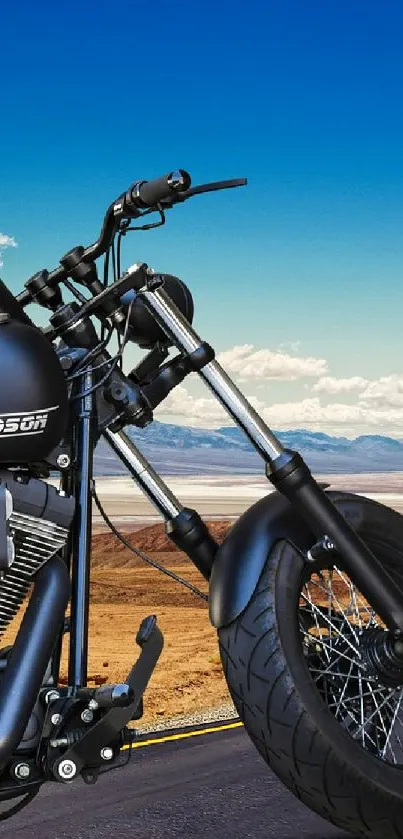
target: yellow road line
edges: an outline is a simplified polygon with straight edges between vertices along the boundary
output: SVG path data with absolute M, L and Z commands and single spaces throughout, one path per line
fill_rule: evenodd
M 123 745 L 122 750 L 146 747 L 154 744 L 167 742 L 184 739 L 225 730 L 237 728 L 243 726 L 241 721 L 224 725 L 185 732 L 152 739 L 144 740 L 136 743 Z

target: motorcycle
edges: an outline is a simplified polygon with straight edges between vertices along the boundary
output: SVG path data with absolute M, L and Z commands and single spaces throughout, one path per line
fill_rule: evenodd
M 163 649 L 163 637 L 154 614 L 144 618 L 136 637 L 140 652 L 124 683 L 87 686 L 87 662 L 92 500 L 118 536 L 125 540 L 106 515 L 97 495 L 93 473 L 93 450 L 102 437 L 165 520 L 167 534 L 209 582 L 209 619 L 217 631 L 221 661 L 231 697 L 249 736 L 266 763 L 299 799 L 324 818 L 354 834 L 392 839 L 403 836 L 403 517 L 373 500 L 318 484 L 299 453 L 284 448 L 217 361 L 213 348 L 194 331 L 192 293 L 181 280 L 138 263 L 121 272 L 120 241 L 131 230 L 153 228 L 165 223 L 168 210 L 198 194 L 246 185 L 245 178 L 192 187 L 190 176 L 183 169 L 154 180 L 136 182 L 108 207 L 98 241 L 71 249 L 52 272 L 42 269 L 26 282 L 24 291 L 16 296 L 0 281 L 0 633 L 4 632 L 25 601 L 26 609 L 13 645 L 0 650 L 0 800 L 13 803 L 2 817 L 8 817 L 30 802 L 45 783 L 70 783 L 80 776 L 88 785 L 122 762 L 123 747 L 134 740 L 129 724 L 143 715 L 143 695 Z M 196 511 L 183 506 L 136 447 L 125 427 L 143 428 L 152 422 L 154 410 L 187 375 L 196 372 L 260 454 L 272 491 L 242 514 L 219 546 Z M 143 359 L 128 375 L 122 372 L 122 356 L 129 341 L 146 351 Z M 48 326 L 38 328 L 25 311 L 30 302 L 47 309 Z M 60 683 L 61 645 L 66 632 L 69 644 L 68 685 Z M 114 356 L 107 348 L 112 337 L 119 342 Z M 95 261 L 104 256 L 102 280 Z

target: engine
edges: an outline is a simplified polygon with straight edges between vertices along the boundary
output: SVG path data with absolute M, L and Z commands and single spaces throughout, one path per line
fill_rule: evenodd
M 25 471 L 2 468 L 0 472 L 0 638 L 19 610 L 39 569 L 55 554 L 61 551 L 66 545 L 74 513 L 75 502 L 73 497 L 66 496 L 44 481 L 31 477 Z M 45 708 L 38 697 L 15 755 L 30 754 L 37 748 L 44 722 Z M 0 652 L 0 684 L 5 677 L 8 657 L 13 647 L 4 647 Z M 50 674 L 50 667 L 43 680 L 45 685 Z
M 3 545 L 8 561 L 2 564 L 2 575 L 0 581 L 0 636 L 4 633 L 13 618 L 17 613 L 39 568 L 53 555 L 63 549 L 67 541 L 74 513 L 74 498 L 60 493 L 52 486 L 36 478 L 30 478 L 20 471 L 2 469 L 0 473 L 0 490 L 7 495 L 6 522 L 0 522 L 0 535 L 6 533 L 6 540 Z

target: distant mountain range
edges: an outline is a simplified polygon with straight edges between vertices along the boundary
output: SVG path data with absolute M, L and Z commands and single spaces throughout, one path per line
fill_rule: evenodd
M 155 421 L 144 430 L 129 426 L 127 432 L 142 453 L 158 472 L 165 475 L 198 474 L 245 474 L 262 473 L 262 460 L 238 427 L 224 427 L 214 430 L 181 426 Z M 300 452 L 312 470 L 317 473 L 346 473 L 403 471 L 403 442 L 386 436 L 378 435 L 365 435 L 352 439 L 303 430 L 275 432 L 284 446 Z M 100 441 L 95 454 L 95 475 L 115 475 L 124 474 L 125 470 L 105 442 Z

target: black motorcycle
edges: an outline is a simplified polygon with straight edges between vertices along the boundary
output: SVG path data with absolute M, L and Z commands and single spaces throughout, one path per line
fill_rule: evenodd
M 109 206 L 98 241 L 88 247 L 77 246 L 66 254 L 52 273 L 43 269 L 26 282 L 24 291 L 16 297 L 0 282 L 0 629 L 3 633 L 26 600 L 26 610 L 14 644 L 0 651 L 0 800 L 18 799 L 4 815 L 9 817 L 33 798 L 44 782 L 69 783 L 79 776 L 91 784 L 104 772 L 119 766 L 128 753 L 121 748 L 135 737 L 128 724 L 142 716 L 143 695 L 162 650 L 163 640 L 154 615 L 144 619 L 137 633 L 140 654 L 123 684 L 87 686 L 88 620 L 92 500 L 118 535 L 97 497 L 93 473 L 93 451 L 102 437 L 163 517 L 169 537 L 193 562 L 209 584 L 209 619 L 217 629 L 222 663 L 230 693 L 248 734 L 267 764 L 301 801 L 333 823 L 360 836 L 403 837 L 403 518 L 391 509 L 355 494 L 331 491 L 316 482 L 298 452 L 285 449 L 215 359 L 214 349 L 193 330 L 193 297 L 184 283 L 174 276 L 154 272 L 143 262 L 120 272 L 121 240 L 132 229 L 149 229 L 164 223 L 167 210 L 199 193 L 245 185 L 244 179 L 192 187 L 189 175 L 181 169 L 157 180 L 137 182 Z M 267 477 L 276 489 L 240 516 L 219 547 L 196 511 L 183 507 L 135 446 L 125 426 L 146 427 L 153 419 L 153 410 L 191 372 L 197 372 L 262 457 Z M 122 372 L 122 355 L 129 340 L 145 350 L 143 359 L 128 375 Z M 63 633 L 70 633 L 68 686 L 61 685 L 58 677 Z M 30 302 L 49 309 L 49 327 L 37 328 L 24 311 Z M 101 280 L 95 262 L 101 255 L 105 257 Z M 119 340 L 113 356 L 107 348 L 112 338 Z M 60 488 L 45 480 L 57 473 Z

